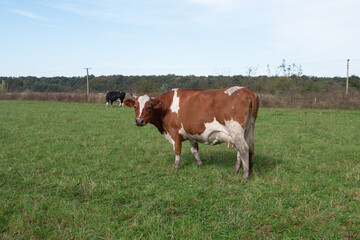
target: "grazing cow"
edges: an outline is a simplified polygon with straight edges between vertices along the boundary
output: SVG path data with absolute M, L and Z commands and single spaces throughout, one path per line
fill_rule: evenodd
M 170 142 L 173 146 L 175 157 L 175 163 L 174 165 L 177 170 L 180 166 L 180 158 L 182 141 L 189 140 L 191 147 L 191 151 L 194 155 L 198 166 L 202 165 L 198 152 L 199 150 L 198 143 L 213 145 L 221 143 L 226 143 L 231 144 L 237 148 L 237 159 L 236 164 L 233 170 L 234 174 L 238 173 L 242 160 L 243 168 L 243 182 L 246 182 L 252 171 L 254 160 L 254 130 L 259 104 L 259 100 L 257 94 L 246 88 L 235 86 L 227 89 L 212 89 L 208 90 L 196 89 L 174 89 L 155 98 L 151 98 L 147 95 L 138 96 L 135 101 L 131 99 L 127 99 L 124 104 L 129 107 L 134 107 L 135 111 L 135 124 L 138 126 L 145 126 L 148 122 L 157 127 L 162 136 Z
M 119 107 L 123 105 L 124 100 L 126 93 L 124 92 L 107 92 L 106 97 L 106 107 L 107 107 L 110 100 L 112 106 L 113 102 L 117 100 L 118 98 L 120 102 L 119 105 Z

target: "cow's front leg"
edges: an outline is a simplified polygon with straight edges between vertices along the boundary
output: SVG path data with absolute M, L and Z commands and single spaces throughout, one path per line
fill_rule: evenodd
M 179 169 L 180 167 L 180 157 L 182 144 L 181 143 L 181 137 L 182 136 L 178 135 L 174 138 L 174 147 L 175 161 L 174 165 L 175 169 Z
M 202 162 L 199 156 L 199 147 L 197 142 L 191 141 L 190 140 L 191 151 L 195 157 L 196 161 L 197 161 L 197 165 L 200 167 L 202 166 Z

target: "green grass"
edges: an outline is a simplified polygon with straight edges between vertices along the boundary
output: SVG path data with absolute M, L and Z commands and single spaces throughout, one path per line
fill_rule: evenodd
M 254 174 L 247 184 L 241 184 L 242 174 L 234 176 L 232 172 L 237 155 L 234 149 L 228 150 L 226 144 L 211 146 L 199 145 L 204 167 L 198 168 L 190 151 L 189 142 L 184 142 L 180 170 L 173 170 L 174 157 L 171 146 L 151 125 L 141 128 L 134 126 L 134 114 L 133 109 L 92 104 L 24 101 L 0 101 L 0 239 L 169 239 L 256 239 L 261 238 L 360 239 L 360 111 L 292 109 L 260 109 L 255 131 L 255 159 Z

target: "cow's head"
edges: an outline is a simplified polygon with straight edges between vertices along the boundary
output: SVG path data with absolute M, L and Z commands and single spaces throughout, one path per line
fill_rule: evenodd
M 157 109 L 161 107 L 162 106 L 162 102 L 156 99 L 152 99 L 150 96 L 146 95 L 142 95 L 137 97 L 133 96 L 137 99 L 134 100 L 130 99 L 125 100 L 124 104 L 129 107 L 133 107 L 135 111 L 135 124 L 138 126 L 144 126 L 148 123 L 150 122 L 153 117 L 155 109 Z

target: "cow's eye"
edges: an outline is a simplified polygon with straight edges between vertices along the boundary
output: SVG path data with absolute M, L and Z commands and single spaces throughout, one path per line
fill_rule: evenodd
M 152 107 L 148 107 L 147 110 L 150 111 L 152 110 Z

